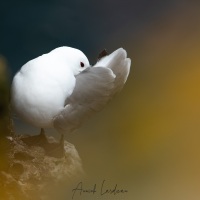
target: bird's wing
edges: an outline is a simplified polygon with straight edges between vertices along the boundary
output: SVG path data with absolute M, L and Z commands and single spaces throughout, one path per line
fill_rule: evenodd
M 80 127 L 83 122 L 87 119 L 94 113 L 100 111 L 108 102 L 113 96 L 117 92 L 122 88 L 127 78 L 129 72 L 130 66 L 130 59 L 126 58 L 126 53 L 124 49 L 119 49 L 109 55 L 103 58 L 93 67 L 88 68 L 81 73 L 76 77 L 76 84 L 74 90 L 72 94 L 66 101 L 66 105 L 64 109 L 54 118 L 54 126 L 59 132 L 64 133 L 68 133 Z
M 119 48 L 111 54 L 104 57 L 98 61 L 94 67 L 98 67 L 100 66 L 105 67 L 111 69 L 116 76 L 115 83 L 115 89 L 114 93 L 117 92 L 119 92 L 123 87 L 123 86 L 127 79 L 130 71 L 131 62 L 131 58 L 127 58 L 127 53 L 123 48 Z

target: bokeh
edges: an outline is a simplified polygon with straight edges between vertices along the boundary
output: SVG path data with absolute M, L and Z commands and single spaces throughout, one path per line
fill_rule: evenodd
M 120 47 L 124 47 L 132 61 L 130 76 L 122 92 L 102 111 L 85 123 L 83 127 L 74 133 L 66 136 L 67 140 L 75 145 L 82 159 L 84 169 L 87 175 L 83 182 L 89 187 L 95 183 L 99 186 L 104 179 L 110 188 L 117 183 L 119 188 L 127 189 L 128 193 L 124 194 L 103 196 L 93 195 L 86 195 L 78 196 L 74 199 L 99 199 L 156 200 L 175 200 L 179 199 L 183 200 L 200 199 L 200 169 L 200 73 L 200 5 L 199 1 L 176 0 L 162 1 L 155 0 L 151 1 L 144 0 L 122 1 L 66 1 L 59 1 L 27 1 L 16 3 L 3 2 L 1 14 L 0 52 L 7 60 L 12 76 L 27 61 L 51 50 L 56 47 L 65 45 L 81 49 L 86 54 L 93 65 L 99 52 L 105 48 L 110 52 Z M 36 133 L 40 131 L 29 127 L 21 121 L 15 124 L 18 133 L 30 131 Z M 63 200 L 71 198 L 71 190 L 76 185 L 72 185 L 62 196 Z M 56 137 L 60 137 L 50 131 Z

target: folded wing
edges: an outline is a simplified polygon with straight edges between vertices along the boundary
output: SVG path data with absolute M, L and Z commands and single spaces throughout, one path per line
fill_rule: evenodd
M 71 96 L 66 99 L 66 104 L 64 108 L 54 119 L 54 126 L 59 132 L 64 133 L 68 133 L 79 128 L 85 120 L 86 120 L 93 114 L 103 109 L 108 102 L 117 92 L 121 90 L 123 86 L 126 81 L 130 70 L 131 60 L 127 57 L 125 49 L 120 48 L 109 55 L 104 57 L 97 62 L 95 66 L 88 68 L 76 76 L 76 84 L 73 92 Z

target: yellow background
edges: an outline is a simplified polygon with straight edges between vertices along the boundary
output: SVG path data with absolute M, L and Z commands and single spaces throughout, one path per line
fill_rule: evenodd
M 162 14 L 159 19 L 155 19 L 154 23 L 148 24 L 141 30 L 140 34 L 136 35 L 131 30 L 125 38 L 120 31 L 116 33 L 115 37 L 109 38 L 110 45 L 116 48 L 118 38 L 124 37 L 124 44 L 127 48 L 128 55 L 132 60 L 131 72 L 128 80 L 122 92 L 100 113 L 93 118 L 81 129 L 75 134 L 70 136 L 70 141 L 74 143 L 78 149 L 82 159 L 85 170 L 89 176 L 88 185 L 106 179 L 111 186 L 117 183 L 119 187 L 128 189 L 128 194 L 114 196 L 110 195 L 108 199 L 147 200 L 179 200 L 193 200 L 200 199 L 200 13 L 200 9 L 191 3 L 185 3 L 179 7 L 178 5 L 172 9 Z M 91 196 L 87 199 L 98 199 Z

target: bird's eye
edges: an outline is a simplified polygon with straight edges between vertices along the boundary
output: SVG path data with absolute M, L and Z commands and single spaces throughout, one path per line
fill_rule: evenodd
M 80 66 L 83 67 L 84 67 L 84 63 L 82 62 L 80 62 Z

